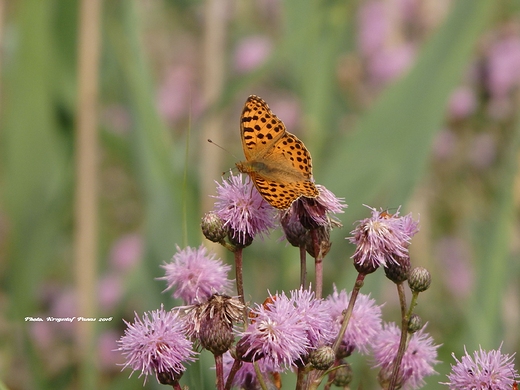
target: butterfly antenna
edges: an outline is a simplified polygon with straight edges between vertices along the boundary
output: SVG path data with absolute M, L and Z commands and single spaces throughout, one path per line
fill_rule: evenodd
M 216 143 L 210 139 L 207 139 L 208 142 L 214 145 L 223 150 L 229 154 L 233 157 L 238 160 L 238 158 L 229 151 L 220 145 Z

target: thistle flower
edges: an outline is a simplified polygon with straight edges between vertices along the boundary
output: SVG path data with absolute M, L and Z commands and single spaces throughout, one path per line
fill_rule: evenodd
M 460 361 L 456 358 L 455 354 L 451 354 L 457 363 L 451 366 L 452 370 L 448 377 L 450 381 L 442 384 L 448 385 L 450 389 L 478 389 L 501 390 L 511 390 L 517 376 L 517 372 L 514 367 L 514 354 L 510 355 L 501 352 L 502 345 L 496 350 L 484 351 L 481 346 L 479 351 L 475 351 L 471 357 L 464 347 L 465 354 Z
M 350 320 L 342 341 L 342 348 L 348 356 L 355 349 L 363 354 L 367 354 L 370 341 L 381 332 L 381 306 L 377 305 L 375 300 L 368 295 L 359 294 L 356 301 Z M 338 334 L 344 318 L 343 312 L 347 307 L 352 293 L 347 294 L 345 290 L 338 291 L 336 286 L 334 286 L 334 291 L 327 299 L 329 310 L 333 320 L 334 333 Z
M 436 359 L 439 345 L 435 345 L 432 337 L 424 333 L 424 328 L 409 336 L 407 348 L 402 360 L 400 370 L 400 377 L 398 382 L 404 390 L 416 389 L 424 386 L 424 378 L 435 373 L 433 366 L 438 362 Z M 401 330 L 393 323 L 385 325 L 372 341 L 372 346 L 376 367 L 381 367 L 381 372 L 379 376 L 380 381 L 384 382 L 389 380 L 393 369 L 393 364 L 397 353 L 401 334 Z
M 356 266 L 372 268 L 372 272 L 380 266 L 386 266 L 388 262 L 400 263 L 395 258 L 408 258 L 408 247 L 413 236 L 418 230 L 418 222 L 414 221 L 410 214 L 402 217 L 399 216 L 399 210 L 393 215 L 381 210 L 379 211 L 374 208 L 369 207 L 372 211 L 372 217 L 361 220 L 358 225 L 351 233 L 354 236 L 346 238 L 352 243 L 356 245 L 356 251 L 352 257 Z
M 337 333 L 332 325 L 332 318 L 329 312 L 329 306 L 327 302 L 323 300 L 315 298 L 315 294 L 310 289 L 303 289 L 303 287 L 298 290 L 294 290 L 290 292 L 290 301 L 292 301 L 300 319 L 306 326 L 307 338 L 311 347 L 315 349 L 323 345 L 331 345 Z
M 125 333 L 118 341 L 120 345 L 119 349 L 127 359 L 123 369 L 127 367 L 132 368 L 132 373 L 137 370 L 141 371 L 140 378 L 144 373 L 146 382 L 147 376 L 154 373 L 160 383 L 177 381 L 185 370 L 183 364 L 194 360 L 195 353 L 192 349 L 191 343 L 184 334 L 185 324 L 179 317 L 178 312 L 164 311 L 162 304 L 161 309 L 143 314 L 142 321 L 135 312 L 135 320 L 133 324 L 124 321 L 127 326 Z
M 254 187 L 249 177 L 246 178 L 246 182 L 244 184 L 242 173 L 237 175 L 230 175 L 227 180 L 223 180 L 222 184 L 217 183 L 217 201 L 215 204 L 215 213 L 225 222 L 224 226 L 229 228 L 229 236 L 243 245 L 258 234 L 262 235 L 275 226 L 275 209 L 266 202 Z
M 177 252 L 173 257 L 173 262 L 160 266 L 166 270 L 166 275 L 157 279 L 167 281 L 168 285 L 165 291 L 176 288 L 173 297 L 183 299 L 186 304 L 192 304 L 206 301 L 212 295 L 217 292 L 224 293 L 228 291 L 233 281 L 227 279 L 227 274 L 232 267 L 222 263 L 222 261 L 215 259 L 215 254 L 208 254 L 206 248 L 201 245 L 198 249 L 187 247 L 182 250 L 177 246 Z
M 322 226 L 329 228 L 342 226 L 339 220 L 329 215 L 330 214 L 344 213 L 343 208 L 349 207 L 344 203 L 344 199 L 336 197 L 332 192 L 322 185 L 316 184 L 319 193 L 318 197 L 314 198 L 301 197 L 293 202 L 289 210 L 282 213 L 289 214 L 289 219 L 285 218 L 288 223 L 295 223 L 299 222 L 305 229 L 315 229 Z
M 272 303 L 256 306 L 251 313 L 254 317 L 254 321 L 242 335 L 242 339 L 237 343 L 237 356 L 245 361 L 256 361 L 263 358 L 275 371 L 283 371 L 302 359 L 312 346 L 308 336 L 309 324 L 305 321 L 292 301 L 283 293 L 271 297 Z

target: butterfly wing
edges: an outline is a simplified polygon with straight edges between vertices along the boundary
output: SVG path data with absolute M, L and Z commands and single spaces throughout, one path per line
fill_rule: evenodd
M 290 207 L 292 203 L 302 196 L 313 198 L 317 197 L 319 193 L 313 182 L 306 180 L 283 183 L 269 180 L 254 173 L 251 174 L 251 178 L 257 190 L 266 201 L 274 207 L 280 209 L 286 209 Z
M 270 109 L 263 99 L 252 94 L 246 101 L 241 118 L 241 138 L 246 161 L 235 164 L 240 171 L 249 174 L 259 193 L 273 206 L 280 209 L 286 209 L 296 200 L 302 196 L 314 198 L 320 194 L 312 180 L 312 166 L 310 154 L 301 140 L 292 134 L 286 131 L 284 124 Z
M 254 160 L 266 153 L 270 146 L 287 132 L 283 123 L 270 109 L 266 102 L 258 96 L 251 95 L 247 100 L 243 109 L 240 122 L 241 130 L 241 137 L 244 154 L 247 160 Z

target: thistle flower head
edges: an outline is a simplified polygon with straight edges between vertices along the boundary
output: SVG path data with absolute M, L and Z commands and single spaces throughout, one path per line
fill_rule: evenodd
M 237 346 L 237 354 L 240 358 L 255 361 L 262 358 L 276 371 L 283 371 L 289 368 L 297 361 L 302 361 L 302 358 L 312 346 L 308 337 L 308 331 L 309 325 L 299 313 L 292 300 L 291 301 L 284 293 L 271 297 L 273 302 L 262 305 L 257 305 L 252 311 L 254 321 L 243 334 Z
M 368 353 L 368 347 L 370 342 L 381 330 L 381 306 L 377 305 L 375 300 L 368 295 L 359 294 L 356 301 L 350 320 L 342 341 L 343 348 L 350 352 L 355 349 L 364 354 Z M 347 308 L 351 295 L 344 290 L 338 292 L 336 286 L 334 286 L 334 291 L 327 299 L 330 313 L 333 319 L 333 323 L 335 334 L 338 334 L 344 319 L 343 311 Z
M 517 372 L 514 367 L 514 354 L 510 355 L 501 353 L 501 345 L 498 350 L 484 351 L 481 346 L 479 351 L 475 351 L 472 357 L 465 349 L 465 354 L 460 361 L 456 358 L 455 354 L 451 354 L 457 363 L 452 366 L 452 370 L 448 377 L 450 381 L 442 384 L 448 385 L 450 389 L 486 389 L 495 390 L 512 389 L 517 376 Z
M 356 245 L 356 251 L 352 257 L 355 264 L 363 266 L 368 266 L 375 269 L 381 266 L 386 266 L 388 262 L 400 263 L 395 259 L 408 257 L 408 247 L 414 234 L 418 232 L 418 223 L 412 219 L 411 214 L 401 217 L 399 215 L 399 210 L 394 214 L 390 214 L 382 210 L 378 210 L 369 207 L 372 211 L 372 217 L 361 220 L 356 228 L 351 233 L 353 237 L 347 237 L 349 241 Z
M 332 318 L 329 312 L 329 307 L 326 301 L 320 299 L 316 299 L 314 292 L 309 289 L 300 288 L 299 290 L 294 290 L 290 292 L 290 301 L 292 301 L 300 319 L 303 323 L 307 324 L 307 338 L 311 347 L 315 349 L 323 345 L 331 345 L 337 333 L 332 325 Z
M 215 254 L 207 254 L 207 249 L 201 245 L 198 249 L 187 247 L 181 250 L 177 245 L 177 252 L 173 257 L 172 262 L 162 265 L 165 270 L 166 275 L 157 279 L 167 281 L 168 286 L 165 290 L 176 289 L 172 297 L 183 299 L 186 304 L 191 304 L 203 302 L 216 292 L 221 293 L 227 292 L 231 288 L 232 281 L 227 278 L 227 274 L 230 270 L 231 266 L 224 264 L 219 260 L 215 259 Z
M 127 328 L 124 335 L 118 341 L 120 350 L 126 358 L 126 362 L 123 368 L 132 367 L 132 373 L 137 370 L 141 371 L 140 376 L 145 375 L 145 382 L 148 375 L 155 373 L 158 380 L 162 383 L 166 380 L 178 380 L 186 368 L 182 364 L 195 360 L 191 343 L 184 334 L 185 324 L 179 317 L 178 312 L 164 311 L 162 304 L 160 309 L 144 314 L 141 320 L 135 313 L 135 320 L 132 324 L 125 321 Z
M 409 336 L 407 348 L 401 363 L 399 382 L 403 389 L 408 390 L 421 388 L 424 384 L 424 378 L 435 373 L 433 366 L 438 362 L 436 359 L 439 345 L 435 345 L 432 337 L 424 332 L 424 328 Z M 393 323 L 384 325 L 381 331 L 375 337 L 372 344 L 376 366 L 381 368 L 380 381 L 388 381 L 393 370 L 393 364 L 397 353 L 400 340 L 401 330 Z
M 244 184 L 242 173 L 237 175 L 230 175 L 227 180 L 223 180 L 222 184 L 217 182 L 217 193 L 215 207 L 215 212 L 224 222 L 224 226 L 228 227 L 232 238 L 240 243 L 246 243 L 249 237 L 253 238 L 258 234 L 262 235 L 275 226 L 274 219 L 276 210 L 265 201 L 255 188 L 249 177 L 246 178 L 246 182 Z

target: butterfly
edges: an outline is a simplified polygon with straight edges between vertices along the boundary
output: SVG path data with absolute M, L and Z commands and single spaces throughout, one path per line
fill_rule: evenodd
M 245 102 L 240 121 L 240 131 L 242 144 L 246 161 L 236 163 L 238 170 L 249 175 L 258 191 L 266 201 L 274 207 L 280 209 L 288 209 L 292 203 L 301 197 L 315 198 L 320 194 L 312 179 L 312 171 L 311 156 L 302 141 L 292 134 L 287 132 L 284 124 L 270 109 L 266 102 L 258 96 L 252 95 Z

